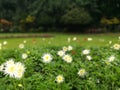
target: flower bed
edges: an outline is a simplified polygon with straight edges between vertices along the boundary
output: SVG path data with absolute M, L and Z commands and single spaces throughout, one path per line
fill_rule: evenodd
M 118 48 L 102 47 L 98 47 L 90 48 L 78 47 L 67 46 L 63 47 L 38 47 L 30 48 L 32 47 L 26 48 L 27 47 L 16 49 L 1 50 L 0 53 L 0 90 L 119 90 L 120 88 L 120 52 Z M 18 73 L 21 73 L 21 76 L 18 75 Z M 11 66 L 15 66 L 13 67 L 11 69 Z

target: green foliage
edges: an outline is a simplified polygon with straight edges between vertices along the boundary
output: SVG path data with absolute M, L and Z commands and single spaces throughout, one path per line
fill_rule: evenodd
M 66 15 L 63 15 L 62 19 L 65 24 L 79 24 L 80 25 L 85 24 L 89 24 L 91 22 L 92 18 L 89 14 L 84 8 L 82 8 L 78 9 L 80 8 L 75 8 L 73 9 L 69 11 L 68 12 L 68 13 L 64 14 Z
M 7 50 L 2 50 L 0 53 L 0 64 L 4 63 L 6 61 L 10 58 L 14 58 L 16 60 L 14 61 L 19 61 L 24 63 L 26 68 L 25 74 L 23 78 L 19 80 L 14 79 L 7 76 L 0 72 L 0 89 L 3 90 L 43 90 L 44 87 L 44 90 L 84 90 L 82 89 L 89 90 L 102 90 L 100 89 L 107 90 L 116 90 L 120 89 L 120 78 L 119 80 L 120 72 L 120 68 L 119 66 L 120 62 L 119 57 L 120 59 L 120 51 L 118 50 L 119 51 L 114 50 L 109 47 L 107 47 L 89 48 L 90 52 L 91 57 L 92 55 L 92 60 L 90 61 L 86 59 L 85 55 L 83 55 L 82 51 L 86 48 L 82 47 L 74 47 L 74 52 L 76 52 L 77 53 L 73 53 L 73 51 L 67 51 L 68 54 L 72 55 L 73 59 L 72 63 L 66 63 L 62 58 L 57 55 L 57 51 L 58 51 L 62 48 L 60 47 L 33 47 L 35 48 L 30 47 L 22 50 L 18 49 L 14 50 L 15 49 Z M 48 53 L 52 54 L 53 58 L 53 60 L 49 63 L 43 63 L 41 58 L 44 53 Z M 85 77 L 79 77 L 77 73 L 80 68 L 84 68 L 85 69 L 87 73 Z M 55 79 L 57 75 L 62 74 L 64 77 L 65 78 L 63 83 L 57 83 Z M 107 63 L 106 62 L 109 56 L 110 56 L 113 55 L 115 56 L 115 60 L 113 62 Z M 23 53 L 27 53 L 28 54 L 28 58 L 24 60 L 21 58 L 21 54 Z

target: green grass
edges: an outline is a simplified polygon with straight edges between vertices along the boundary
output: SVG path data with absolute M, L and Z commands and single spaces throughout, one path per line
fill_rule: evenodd
M 57 33 L 48 33 L 51 34 L 55 37 L 49 38 L 40 38 L 42 37 L 36 38 L 12 38 L 0 39 L 0 43 L 4 43 L 2 42 L 6 41 L 9 43 L 6 46 L 6 48 L 17 48 L 20 43 L 23 43 L 24 39 L 25 40 L 27 41 L 26 46 L 40 46 L 38 47 L 47 46 L 61 46 L 65 45 L 80 46 L 90 47 L 93 46 L 91 47 L 101 46 L 105 46 L 109 44 L 109 41 L 113 41 L 111 42 L 116 43 L 120 42 L 118 40 L 119 35 L 120 37 L 120 33 L 116 33 L 100 34 L 71 34 L 59 33 L 61 34 Z M 73 39 L 73 37 L 77 37 L 79 39 L 76 41 L 71 40 L 71 42 L 68 42 L 67 39 L 69 38 Z M 0 36 L 4 36 L 17 35 L 21 35 L 23 34 L 0 34 Z M 89 37 L 93 39 L 92 41 L 88 41 L 85 39 L 89 38 Z M 23 35 L 28 35 L 29 34 L 25 34 Z

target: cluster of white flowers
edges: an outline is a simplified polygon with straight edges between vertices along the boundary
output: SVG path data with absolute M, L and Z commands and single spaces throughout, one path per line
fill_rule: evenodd
M 88 60 L 92 60 L 92 57 L 88 54 L 90 54 L 90 50 L 86 49 L 81 52 L 83 53 L 81 54 L 86 55 L 86 59 Z
M 5 74 L 10 76 L 10 77 L 19 79 L 22 78 L 25 71 L 25 67 L 23 63 L 19 62 L 17 62 L 15 63 L 13 59 L 11 59 L 5 62 L 5 63 L 0 66 L 0 71 L 4 72 Z
M 72 62 L 72 58 L 71 55 L 67 54 L 66 55 L 66 51 L 70 51 L 73 50 L 73 47 L 69 45 L 68 47 L 64 46 L 62 50 L 58 51 L 57 54 L 58 55 L 61 57 L 62 57 L 62 59 L 68 63 L 71 63 Z
M 64 46 L 63 49 L 64 52 L 73 50 L 73 47 L 69 45 L 68 47 Z
M 72 58 L 71 55 L 67 54 L 63 56 L 63 60 L 67 62 L 67 63 L 71 63 L 72 62 Z

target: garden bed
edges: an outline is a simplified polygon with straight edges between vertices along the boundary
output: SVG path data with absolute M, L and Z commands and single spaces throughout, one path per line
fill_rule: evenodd
M 12 59 L 15 63 L 20 62 L 24 65 L 25 69 L 24 74 L 21 78 L 17 78 L 8 74 L 4 74 L 4 70 L 3 73 L 1 70 L 0 75 L 0 89 L 3 90 L 44 90 L 94 90 L 119 90 L 120 88 L 120 59 L 119 61 L 120 55 L 120 51 L 118 50 L 111 49 L 110 47 L 87 48 L 87 49 L 83 47 L 75 47 L 68 46 L 64 47 L 37 47 L 31 48 L 33 47 L 20 49 L 12 49 L 4 50 L 0 51 L 0 63 L 1 65 L 6 62 Z M 44 60 L 44 56 L 47 54 L 51 56 L 50 60 L 46 61 Z M 60 50 L 64 50 L 65 52 L 63 56 L 62 57 L 62 54 L 58 53 Z M 69 55 L 65 57 L 67 58 L 65 59 L 64 57 L 65 55 Z M 65 48 L 68 47 L 67 49 Z M 59 80 L 58 78 L 59 75 Z

